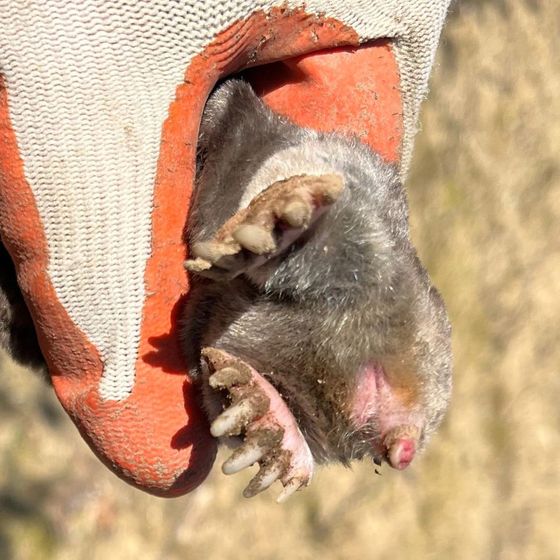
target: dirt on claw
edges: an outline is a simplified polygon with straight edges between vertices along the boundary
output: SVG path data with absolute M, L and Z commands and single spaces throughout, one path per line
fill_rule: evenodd
M 283 501 L 297 490 L 308 485 L 313 474 L 314 465 L 312 455 L 295 419 L 274 387 L 254 369 L 244 362 L 220 350 L 213 348 L 205 348 L 202 354 L 207 366 L 207 381 L 212 388 L 227 392 L 224 409 L 212 422 L 211 431 L 216 438 L 240 434 L 244 441 L 223 464 L 222 469 L 225 474 L 233 474 L 257 463 L 260 468 L 243 493 L 245 497 L 251 497 L 270 487 L 276 480 L 280 480 L 285 487 L 278 500 Z
M 282 252 L 316 221 L 339 197 L 343 188 L 343 179 L 335 173 L 317 176 L 296 176 L 274 183 L 252 200 L 248 207 L 240 210 L 221 227 L 212 239 L 195 243 L 192 248 L 194 258 L 186 261 L 185 266 L 189 271 L 215 279 L 229 279 L 258 266 Z

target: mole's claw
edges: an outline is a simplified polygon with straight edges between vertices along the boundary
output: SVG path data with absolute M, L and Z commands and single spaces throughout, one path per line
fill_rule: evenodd
M 235 385 L 244 384 L 250 382 L 250 375 L 245 371 L 232 367 L 225 367 L 217 371 L 209 377 L 209 383 L 211 387 L 215 389 L 222 388 L 230 388 Z
M 211 424 L 210 432 L 216 437 L 241 435 L 243 442 L 223 464 L 222 469 L 225 474 L 236 473 L 258 462 L 261 468 L 244 491 L 246 498 L 258 494 L 280 479 L 285 486 L 283 494 L 286 498 L 302 486 L 308 485 L 313 475 L 314 465 L 312 454 L 295 418 L 280 394 L 268 380 L 248 364 L 220 349 L 206 347 L 201 352 L 204 365 L 204 374 L 211 388 L 220 390 L 220 407 L 226 407 Z M 224 389 L 229 395 L 224 396 Z
M 277 480 L 282 476 L 282 466 L 278 463 L 274 462 L 266 466 L 262 466 L 257 474 L 250 482 L 243 492 L 243 497 L 250 498 L 262 492 L 267 489 Z
M 215 437 L 238 435 L 244 430 L 245 426 L 259 416 L 259 409 L 253 405 L 250 400 L 246 399 L 241 401 L 234 405 L 228 408 L 217 417 L 212 423 L 210 429 L 211 434 Z
M 300 197 L 293 197 L 281 210 L 279 214 L 280 218 L 292 227 L 297 228 L 305 227 L 310 223 L 313 209 L 311 204 L 302 198 Z
M 273 252 L 276 248 L 276 243 L 271 232 L 261 226 L 253 224 L 242 224 L 236 228 L 232 235 L 237 243 L 246 249 L 257 255 L 263 255 Z
M 277 503 L 283 503 L 288 500 L 288 498 L 303 487 L 307 486 L 308 482 L 302 480 L 298 478 L 291 478 L 284 487 L 282 491 L 279 495 L 277 499 Z
M 197 258 L 205 260 L 211 263 L 215 263 L 225 256 L 230 256 L 235 254 L 240 250 L 236 243 L 228 243 L 216 241 L 208 241 L 206 242 L 199 242 L 194 244 L 192 250 L 193 253 Z
M 336 174 L 328 174 L 320 177 L 320 181 L 315 181 L 312 190 L 313 195 L 321 199 L 323 204 L 332 204 L 338 199 L 343 189 L 344 185 L 343 178 Z
M 240 209 L 216 231 L 211 239 L 194 243 L 192 247 L 193 258 L 185 263 L 186 269 L 201 276 L 220 281 L 229 280 L 240 274 L 250 274 L 273 258 L 278 256 L 297 240 L 339 197 L 344 187 L 343 178 L 334 174 L 313 176 L 309 175 L 294 176 L 275 182 L 250 201 L 248 206 Z
M 204 259 L 200 258 L 193 259 L 189 259 L 185 261 L 184 266 L 189 272 L 198 273 L 202 273 L 208 270 L 212 267 L 212 263 Z
M 252 465 L 263 457 L 267 450 L 265 448 L 255 445 L 244 444 L 244 445 L 236 450 L 222 465 L 222 472 L 227 475 L 236 473 Z

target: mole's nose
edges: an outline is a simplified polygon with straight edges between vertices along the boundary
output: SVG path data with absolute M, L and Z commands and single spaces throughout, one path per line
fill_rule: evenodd
M 410 426 L 401 426 L 390 431 L 384 438 L 384 446 L 386 450 L 385 457 L 390 466 L 401 471 L 410 465 L 415 456 L 417 448 L 417 437 L 418 431 L 416 427 Z
M 405 469 L 412 461 L 416 452 L 416 441 L 411 438 L 399 438 L 387 449 L 387 460 L 391 467 L 400 470 Z

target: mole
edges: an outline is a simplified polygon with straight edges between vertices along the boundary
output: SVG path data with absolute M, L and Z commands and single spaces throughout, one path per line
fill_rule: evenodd
M 449 403 L 452 383 L 451 329 L 443 301 L 422 265 L 409 238 L 407 198 L 396 165 L 388 163 L 355 137 L 304 129 L 270 110 L 243 79 L 229 78 L 216 88 L 209 98 L 202 117 L 198 146 L 197 175 L 187 234 L 191 258 L 184 263 L 193 281 L 183 314 L 182 342 L 191 375 L 200 388 L 212 435 L 234 449 L 221 468 L 228 475 L 258 463 L 259 469 L 243 493 L 251 498 L 279 480 L 283 486 L 279 502 L 310 483 L 316 465 L 368 458 L 376 465 L 386 464 L 403 470 L 425 446 L 442 421 Z

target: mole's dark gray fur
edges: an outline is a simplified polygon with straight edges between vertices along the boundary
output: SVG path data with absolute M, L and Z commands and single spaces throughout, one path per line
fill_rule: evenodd
M 44 369 L 45 365 L 40 349 L 32 320 L 17 282 L 15 269 L 11 258 L 2 243 L 0 241 L 0 347 L 7 351 L 14 359 L 23 365 Z
M 407 200 L 396 167 L 387 163 L 356 139 L 302 129 L 270 111 L 243 80 L 228 80 L 210 97 L 203 118 L 199 143 L 198 178 L 188 232 L 190 244 L 207 240 L 240 208 L 249 185 L 255 188 L 255 179 L 275 154 L 288 154 L 283 166 L 294 175 L 315 173 L 324 168 L 342 176 L 345 187 L 340 197 L 298 242 L 264 265 L 227 281 L 193 278 L 193 287 L 185 311 L 185 348 L 193 377 L 200 369 L 200 348 L 208 346 L 222 349 L 252 365 L 277 388 L 295 417 L 317 461 L 336 460 L 344 462 L 367 453 L 371 441 L 379 441 L 382 421 L 374 419 L 366 426 L 357 428 L 351 420 L 352 404 L 359 390 L 357 373 L 365 363 L 380 364 L 393 388 L 407 402 L 405 409 L 421 423 L 420 448 L 441 422 L 450 397 L 452 363 L 450 347 L 450 328 L 442 299 L 423 268 L 409 239 Z M 403 412 L 382 411 L 390 420 Z M 256 186 L 263 191 L 270 183 Z

